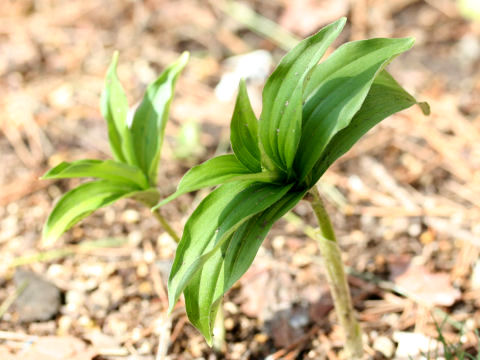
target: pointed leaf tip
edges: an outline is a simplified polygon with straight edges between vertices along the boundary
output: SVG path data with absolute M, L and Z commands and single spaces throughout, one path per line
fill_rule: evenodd
M 258 146 L 258 122 L 251 106 L 244 78 L 240 80 L 236 103 L 230 125 L 230 138 L 232 149 L 240 162 L 253 172 L 257 172 L 261 171 L 260 154 L 260 150 Z
M 423 114 L 426 116 L 430 115 L 431 112 L 429 103 L 427 102 L 418 102 L 417 104 L 421 109 Z
M 404 90 L 386 70 L 382 70 L 376 77 L 360 109 L 355 115 L 349 125 L 335 135 L 330 141 L 314 167 L 310 178 L 312 184 L 316 183 L 323 174 L 334 161 L 345 153 L 368 131 L 382 120 L 395 113 L 403 110 L 417 103 L 413 96 Z
M 310 37 L 303 40 L 292 50 L 286 54 L 267 81 L 262 94 L 263 104 L 261 119 L 259 123 L 259 136 L 264 153 L 275 165 L 278 169 L 290 174 L 296 151 L 300 140 L 302 127 L 302 96 L 304 87 L 310 76 L 311 71 L 318 63 L 331 43 L 337 38 L 345 23 L 346 19 L 342 18 L 323 28 L 317 33 Z
M 191 54 L 187 51 L 185 51 L 181 54 L 180 59 L 180 63 L 185 64 L 188 62 L 190 55 Z
M 384 67 L 397 56 L 411 48 L 414 42 L 413 38 L 377 38 L 347 43 L 341 46 L 324 61 L 315 67 L 311 73 L 311 77 L 303 93 L 305 102 L 302 113 L 303 121 L 302 134 L 297 151 L 294 165 L 299 181 L 303 181 L 318 160 L 333 136 L 344 128 L 348 126 L 355 113 L 359 110 L 375 78 Z
M 170 105 L 173 99 L 174 95 L 175 86 L 180 73 L 186 65 L 189 56 L 188 52 L 184 52 L 178 59 L 167 67 L 154 82 L 149 85 L 140 104 L 135 111 L 133 118 L 128 130 L 131 137 L 129 146 L 131 151 L 134 155 L 134 165 L 138 166 L 148 178 L 150 185 L 155 186 L 156 182 L 161 150 L 165 131 L 165 127 L 169 116 Z
M 109 141 L 112 152 L 115 160 L 122 162 L 126 162 L 126 153 L 124 147 L 126 133 L 125 122 L 128 110 L 128 104 L 126 95 L 120 82 L 117 75 L 117 68 L 119 56 L 119 52 L 115 51 L 114 53 L 106 74 L 104 87 L 101 96 L 100 103 L 101 113 L 107 122 Z
M 336 21 L 337 26 L 337 30 L 339 28 L 343 29 L 343 28 L 345 25 L 347 21 L 347 17 L 344 16 L 340 18 Z
M 119 57 L 119 51 L 117 50 L 115 50 L 112 56 L 111 66 L 115 69 L 117 68 Z

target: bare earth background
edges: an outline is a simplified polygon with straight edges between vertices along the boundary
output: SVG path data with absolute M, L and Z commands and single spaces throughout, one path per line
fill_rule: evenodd
M 300 39 L 341 16 L 349 16 L 349 23 L 334 47 L 345 41 L 377 36 L 415 36 L 416 46 L 396 60 L 389 70 L 417 98 L 430 103 L 433 115 L 425 117 L 414 107 L 383 122 L 325 174 L 320 184 L 350 270 L 349 282 L 364 331 L 368 357 L 406 359 L 434 347 L 437 333 L 433 319 L 443 326 L 444 337 L 475 354 L 478 343 L 473 330 L 480 327 L 480 22 L 462 18 L 453 0 L 347 0 L 247 1 L 233 11 L 224 0 L 81 0 L 1 0 L 0 5 L 0 301 L 0 359 L 76 359 L 155 359 L 160 334 L 165 333 L 165 283 L 176 246 L 147 210 L 127 200 L 101 210 L 73 228 L 50 248 L 40 248 L 40 232 L 54 201 L 79 181 L 41 181 L 37 178 L 57 162 L 110 156 L 105 123 L 99 114 L 99 97 L 107 67 L 115 48 L 120 51 L 119 75 L 132 105 L 139 100 L 147 84 L 184 50 L 191 51 L 191 60 L 179 80 L 163 152 L 158 186 L 164 195 L 170 194 L 185 171 L 191 166 L 228 149 L 228 128 L 234 101 L 227 96 L 232 86 L 214 92 L 219 81 L 238 67 L 226 58 L 262 48 L 272 54 L 275 65 L 292 42 L 285 29 Z M 169 355 L 173 359 L 342 359 L 342 339 L 322 273 L 323 266 L 314 242 L 303 234 L 301 225 L 291 219 L 278 222 L 265 242 L 251 269 L 225 297 L 225 321 L 228 347 L 223 355 L 213 353 L 196 330 L 188 325 L 181 301 L 173 314 Z M 178 232 L 205 191 L 183 196 L 164 208 L 164 213 Z M 249 92 L 258 111 L 264 74 L 260 70 L 249 83 Z M 293 212 L 310 224 L 315 224 L 306 203 L 300 203 Z M 247 69 L 256 70 L 260 61 L 269 61 L 268 54 L 261 53 Z M 270 29 L 257 18 L 275 20 L 281 27 Z M 247 9 L 258 13 L 253 19 Z

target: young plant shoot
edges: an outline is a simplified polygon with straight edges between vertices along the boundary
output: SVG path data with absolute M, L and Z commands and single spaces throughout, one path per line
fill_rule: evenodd
M 174 306 L 181 294 L 185 296 L 186 311 L 191 322 L 204 336 L 208 343 L 212 343 L 212 329 L 223 296 L 250 266 L 263 240 L 274 223 L 304 198 L 311 203 L 320 225 L 317 239 L 325 261 L 339 320 L 347 335 L 346 350 L 350 358 L 359 358 L 362 352 L 361 333 L 354 316 L 350 296 L 332 226 L 316 189 L 315 185 L 332 163 L 349 149 L 372 127 L 388 116 L 416 104 L 416 100 L 401 87 L 385 69 L 386 65 L 397 56 L 411 48 L 414 42 L 412 38 L 389 39 L 381 38 L 345 43 L 325 60 L 319 63 L 326 50 L 337 37 L 345 25 L 346 19 L 342 18 L 301 42 L 283 58 L 266 83 L 263 92 L 263 107 L 259 121 L 252 110 L 244 81 L 240 83 L 237 99 L 232 118 L 230 139 L 233 154 L 221 155 L 194 167 L 185 174 L 175 193 L 156 206 L 160 206 L 183 194 L 206 187 L 218 186 L 199 204 L 186 223 L 176 254 L 168 284 L 170 310 Z M 421 103 L 422 109 L 427 113 L 428 105 Z
M 150 208 L 160 200 L 160 194 L 156 188 L 157 174 L 165 128 L 177 78 L 188 61 L 188 53 L 182 54 L 178 60 L 164 70 L 157 80 L 149 85 L 142 101 L 129 121 L 129 108 L 125 93 L 116 73 L 118 53 L 115 53 L 106 76 L 105 86 L 101 98 L 101 111 L 107 122 L 109 141 L 114 160 L 101 160 L 89 159 L 72 162 L 63 162 L 46 173 L 42 179 L 50 179 L 92 177 L 97 180 L 84 183 L 64 194 L 54 207 L 47 220 L 43 233 L 43 241 L 47 244 L 51 243 L 71 227 L 97 209 L 109 205 L 122 198 L 132 198 L 141 202 Z M 169 234 L 178 242 L 178 237 L 159 212 L 155 211 L 155 215 Z

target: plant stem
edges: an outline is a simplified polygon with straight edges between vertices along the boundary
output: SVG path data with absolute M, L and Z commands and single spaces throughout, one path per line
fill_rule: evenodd
M 180 242 L 180 238 L 176 233 L 174 229 L 172 228 L 168 222 L 159 211 L 159 207 L 153 211 L 153 214 L 160 223 L 164 229 L 172 238 L 177 244 Z
M 151 209 L 155 205 L 157 204 L 160 198 L 160 194 L 156 188 L 150 188 L 143 191 L 137 193 L 133 198 L 146 206 Z M 169 223 L 163 216 L 160 211 L 160 207 L 151 212 L 160 223 L 164 229 L 172 238 L 177 244 L 180 242 L 180 237 L 176 234 L 175 230 L 171 227 Z
M 214 324 L 213 331 L 213 337 L 212 348 L 218 353 L 225 353 L 226 348 L 225 335 L 226 332 L 224 322 L 224 313 L 223 308 L 224 307 L 220 306 L 217 313 Z
M 349 288 L 340 252 L 335 235 L 332 224 L 316 186 L 314 186 L 309 192 L 306 198 L 310 203 L 319 223 L 319 232 L 315 235 L 321 254 L 325 260 L 326 274 L 327 279 L 330 289 L 339 323 L 343 329 L 346 337 L 345 348 L 347 358 L 356 360 L 363 358 L 363 350 L 361 329 L 356 319 L 353 307 Z

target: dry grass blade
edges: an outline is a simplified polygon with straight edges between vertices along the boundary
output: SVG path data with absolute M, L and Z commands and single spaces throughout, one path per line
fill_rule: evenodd
M 28 285 L 28 281 L 23 281 L 13 293 L 4 300 L 0 306 L 0 320 L 3 316 L 13 304 L 18 297 L 20 296 L 27 286 Z

